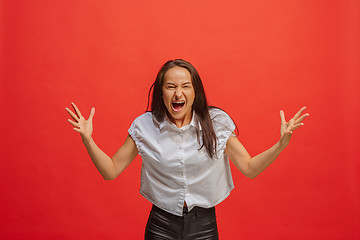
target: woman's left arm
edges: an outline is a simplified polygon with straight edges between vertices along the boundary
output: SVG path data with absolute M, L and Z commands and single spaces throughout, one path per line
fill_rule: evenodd
M 252 158 L 251 157 L 243 146 L 236 137 L 230 137 L 227 143 L 226 147 L 225 152 L 229 157 L 236 167 L 246 176 L 253 179 L 257 176 L 264 170 L 274 161 L 284 148 L 288 145 L 294 130 L 304 125 L 302 122 L 309 114 L 302 114 L 306 107 L 303 107 L 297 112 L 293 118 L 286 122 L 284 113 L 281 109 L 280 114 L 281 120 L 280 139 L 277 143 L 267 150 L 259 154 Z

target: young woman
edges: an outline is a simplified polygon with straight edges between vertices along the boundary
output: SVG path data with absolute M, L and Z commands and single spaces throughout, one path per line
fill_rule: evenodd
M 235 135 L 235 125 L 230 117 L 221 109 L 208 106 L 203 86 L 198 73 L 190 63 L 180 59 L 167 61 L 159 72 L 156 79 L 149 92 L 149 100 L 152 89 L 151 110 L 135 119 L 128 131 L 128 135 L 124 143 L 111 159 L 97 146 L 92 138 L 92 120 L 96 109 L 91 109 L 89 119 L 85 119 L 76 105 L 72 103 L 75 113 L 68 108 L 66 110 L 74 120 L 68 120 L 80 134 L 84 144 L 94 164 L 105 180 L 115 179 L 133 160 L 139 153 L 142 158 L 141 181 L 140 193 L 153 204 L 145 231 L 145 239 L 218 239 L 218 232 L 214 207 L 226 198 L 234 187 L 229 166 L 229 157 L 234 164 L 246 177 L 254 178 L 272 163 L 289 142 L 294 130 L 303 125 L 302 121 L 310 114 L 302 114 L 306 107 L 301 108 L 289 122 L 285 121 L 284 111 L 280 111 L 281 122 L 280 139 L 275 145 L 255 157 L 251 157 Z

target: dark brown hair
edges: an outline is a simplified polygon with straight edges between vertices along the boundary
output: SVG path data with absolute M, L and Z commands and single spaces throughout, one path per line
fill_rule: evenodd
M 157 120 L 160 122 L 164 120 L 165 114 L 167 114 L 167 109 L 163 102 L 162 93 L 162 89 L 164 77 L 165 73 L 170 69 L 177 66 L 187 69 L 190 73 L 195 93 L 195 98 L 192 107 L 196 114 L 196 121 L 200 124 L 202 129 L 201 133 L 201 137 L 202 141 L 200 141 L 200 132 L 198 128 L 196 128 L 198 142 L 201 145 L 199 149 L 205 147 L 206 150 L 211 159 L 216 155 L 217 144 L 216 146 L 216 137 L 212 122 L 210 117 L 209 110 L 202 82 L 200 77 L 198 73 L 194 67 L 188 62 L 184 60 L 180 59 L 176 59 L 167 61 L 162 67 L 158 73 L 156 78 L 149 91 L 148 100 L 147 111 L 149 111 L 150 96 L 152 96 L 151 101 L 151 108 L 150 110 Z

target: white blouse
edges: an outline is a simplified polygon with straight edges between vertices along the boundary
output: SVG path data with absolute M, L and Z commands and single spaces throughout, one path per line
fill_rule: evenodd
M 153 117 L 151 112 L 144 113 L 135 119 L 128 131 L 137 146 L 138 151 L 142 158 L 141 179 L 141 184 L 140 193 L 153 204 L 162 209 L 175 215 L 182 216 L 184 201 L 186 201 L 189 211 L 195 206 L 207 208 L 213 207 L 224 200 L 230 193 L 234 187 L 230 169 L 229 160 L 224 151 L 228 140 L 235 128 L 234 124 L 230 117 L 222 110 L 215 108 L 209 110 L 215 132 L 217 139 L 217 156 L 212 159 L 208 156 L 205 147 L 199 150 L 200 146 L 197 140 L 196 129 L 196 123 L 201 132 L 201 125 L 197 122 L 194 113 L 190 124 L 179 128 L 166 117 L 164 121 L 159 122 Z

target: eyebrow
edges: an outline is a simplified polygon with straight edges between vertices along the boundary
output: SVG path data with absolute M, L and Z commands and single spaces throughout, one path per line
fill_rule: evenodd
M 167 82 L 164 84 L 169 85 L 174 85 L 175 87 L 176 84 L 171 82 Z M 184 82 L 186 83 L 182 83 L 182 85 L 193 84 L 190 82 Z
M 181 85 L 193 84 L 191 82 L 186 82 Z

